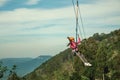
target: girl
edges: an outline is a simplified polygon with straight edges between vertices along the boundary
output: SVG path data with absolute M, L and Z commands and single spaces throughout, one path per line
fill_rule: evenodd
M 75 42 L 74 37 L 67 37 L 69 41 L 68 45 L 66 45 L 71 47 L 69 48 L 71 48 L 73 53 L 78 52 L 78 46 L 76 45 L 79 45 L 81 41 L 80 42 L 80 38 L 78 34 L 78 38 L 77 42 Z
M 80 38 L 78 34 L 78 38 L 77 42 L 75 42 L 74 37 L 67 37 L 69 41 L 69 42 L 67 46 L 71 46 L 69 47 L 72 49 L 72 53 L 73 53 L 75 57 L 76 55 L 81 59 L 85 66 L 92 66 L 86 59 L 83 54 L 81 54 L 78 50 L 78 46 L 80 43 L 80 41 L 81 43 Z

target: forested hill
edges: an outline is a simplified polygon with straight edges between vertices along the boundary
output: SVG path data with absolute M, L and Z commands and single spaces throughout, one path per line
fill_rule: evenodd
M 108 34 L 103 34 L 105 33 L 99 34 L 97 33 L 95 34 L 91 37 L 82 41 L 80 46 L 79 47 L 80 52 L 83 53 L 90 63 L 92 63 L 93 66 L 89 67 L 85 67 L 81 61 L 77 56 L 72 56 L 71 53 L 71 49 L 66 49 L 65 51 L 61 52 L 57 55 L 50 59 L 46 62 L 44 63 L 32 72 L 27 75 L 23 77 L 23 80 L 102 80 L 104 77 L 104 80 L 120 80 L 120 29 L 118 30 L 116 30 Z

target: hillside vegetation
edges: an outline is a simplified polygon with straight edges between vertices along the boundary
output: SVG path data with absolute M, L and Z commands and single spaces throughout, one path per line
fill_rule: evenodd
M 71 49 L 66 49 L 65 51 L 61 52 L 55 56 L 44 63 L 32 72 L 22 78 L 22 80 L 104 80 L 120 80 L 120 29 L 118 30 L 116 30 L 108 34 L 103 34 L 105 33 L 99 34 L 97 33 L 87 39 L 84 39 L 79 47 L 80 52 L 83 53 L 90 63 L 92 63 L 93 66 L 89 67 L 85 67 L 81 61 L 77 56 L 73 56 L 71 53 Z

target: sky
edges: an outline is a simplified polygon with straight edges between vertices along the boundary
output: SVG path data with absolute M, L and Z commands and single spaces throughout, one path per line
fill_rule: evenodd
M 67 45 L 68 41 L 66 37 L 69 36 L 75 36 L 75 29 L 76 25 L 74 9 L 73 7 L 72 0 L 0 0 L 0 58 L 11 58 L 18 57 L 16 58 L 25 57 L 34 57 L 32 58 L 42 55 L 55 55 L 63 51 L 69 47 L 65 46 Z M 110 33 L 110 32 L 120 28 L 120 0 L 78 0 L 83 23 L 84 30 L 85 34 L 82 38 L 87 38 L 91 36 L 95 33 Z M 81 22 L 79 19 L 79 24 L 81 27 Z M 74 3 L 77 0 L 73 0 Z

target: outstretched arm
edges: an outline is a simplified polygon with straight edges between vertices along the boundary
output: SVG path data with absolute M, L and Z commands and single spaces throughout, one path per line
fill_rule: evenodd
M 66 45 L 69 46 L 71 44 L 69 43 Z

